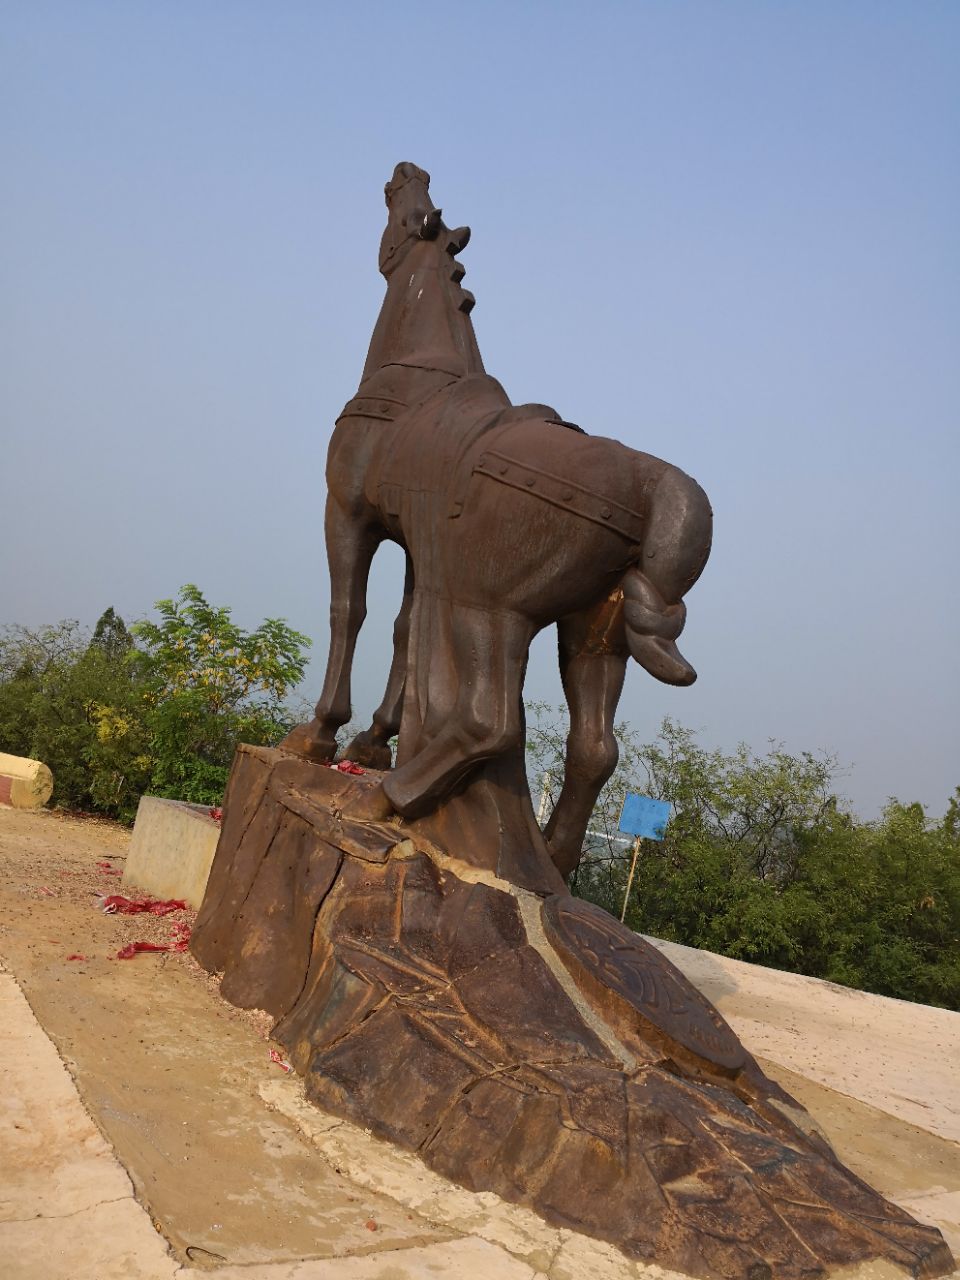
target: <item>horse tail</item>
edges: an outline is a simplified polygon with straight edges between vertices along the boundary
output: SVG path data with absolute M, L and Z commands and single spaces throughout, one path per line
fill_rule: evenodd
M 709 555 L 712 537 L 712 513 L 708 499 L 698 483 L 675 467 L 667 466 L 651 497 L 647 524 L 636 565 L 627 572 L 623 580 L 625 628 L 630 653 L 651 675 L 665 683 L 684 686 L 696 681 L 696 672 L 674 644 L 686 622 L 686 608 L 682 598 L 698 579 Z

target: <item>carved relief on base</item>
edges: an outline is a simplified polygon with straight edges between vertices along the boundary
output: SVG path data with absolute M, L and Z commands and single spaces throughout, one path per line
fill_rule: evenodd
M 420 1156 L 428 1166 L 464 1186 L 528 1205 L 548 1220 L 613 1242 L 629 1255 L 700 1277 L 802 1277 L 842 1264 L 883 1256 L 918 1276 L 950 1271 L 952 1260 L 940 1234 L 889 1203 L 841 1166 L 802 1108 L 765 1076 L 715 1009 L 662 954 L 595 907 L 559 893 L 545 898 L 510 885 L 418 835 L 417 822 L 396 825 L 355 816 L 369 811 L 377 776 L 356 778 L 267 749 L 241 747 L 234 762 L 220 844 L 191 947 L 206 969 L 223 972 L 222 995 L 239 1006 L 264 1008 L 277 1019 L 274 1035 L 305 1079 L 307 1095 L 319 1105 Z

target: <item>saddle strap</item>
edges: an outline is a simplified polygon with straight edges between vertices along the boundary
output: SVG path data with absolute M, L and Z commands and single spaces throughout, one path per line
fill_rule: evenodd
M 572 514 L 615 532 L 631 543 L 641 543 L 646 522 L 643 513 L 626 507 L 567 478 L 544 470 L 533 468 L 498 451 L 486 450 L 478 460 L 473 472 L 538 498 Z
M 408 406 L 399 400 L 384 396 L 358 396 L 347 402 L 336 420 L 338 422 L 348 417 L 357 417 L 372 418 L 392 422 L 406 411 Z
M 450 519 L 458 518 L 463 510 L 470 478 L 476 468 L 465 470 L 460 464 L 483 435 L 487 435 L 487 450 L 517 423 L 530 420 L 541 421 L 571 429 L 581 434 L 587 434 L 581 427 L 561 419 L 554 409 L 546 405 L 533 403 L 517 406 L 509 405 L 476 423 L 465 437 L 453 470 L 454 477 L 453 490 L 447 513 Z

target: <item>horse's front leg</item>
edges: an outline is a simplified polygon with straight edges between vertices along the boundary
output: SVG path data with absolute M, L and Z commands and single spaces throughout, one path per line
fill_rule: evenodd
M 297 727 L 280 743 L 281 747 L 319 762 L 331 761 L 336 751 L 336 732 L 351 716 L 351 671 L 357 637 L 366 615 L 366 598 L 369 570 L 374 553 L 386 535 L 371 511 L 361 515 L 345 512 L 331 492 L 326 502 L 325 535 L 330 577 L 330 644 L 325 679 L 313 720 Z
M 408 646 L 414 582 L 413 566 L 408 552 L 406 559 L 406 566 L 403 601 L 394 625 L 393 640 L 393 657 L 383 701 L 374 713 L 371 727 L 358 734 L 347 747 L 344 754 L 348 759 L 371 768 L 386 770 L 392 766 L 392 756 L 389 742 L 399 731 L 401 722 L 404 690 L 408 661 Z
M 628 653 L 623 622 L 623 597 L 619 590 L 589 610 L 563 619 L 558 623 L 558 641 L 561 677 L 570 715 L 562 791 L 543 833 L 555 865 L 564 879 L 570 876 L 580 862 L 584 840 L 600 791 L 613 773 L 619 757 L 614 728 L 616 712 L 622 690 Z

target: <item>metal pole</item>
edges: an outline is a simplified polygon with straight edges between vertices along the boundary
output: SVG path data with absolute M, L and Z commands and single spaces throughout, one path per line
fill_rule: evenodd
M 634 841 L 631 865 L 620 918 L 620 922 L 624 923 L 626 911 L 634 877 L 641 843 L 641 837 L 637 836 Z

